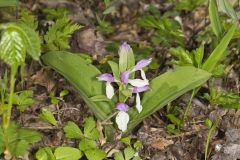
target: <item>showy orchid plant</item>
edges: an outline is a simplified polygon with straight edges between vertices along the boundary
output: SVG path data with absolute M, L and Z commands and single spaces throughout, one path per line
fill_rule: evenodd
M 120 47 L 118 51 L 119 57 L 118 72 L 114 71 L 113 75 L 110 73 L 105 73 L 98 76 L 97 79 L 100 81 L 105 81 L 106 83 L 106 94 L 107 98 L 112 99 L 115 94 L 114 89 L 114 88 L 111 83 L 116 83 L 118 86 L 118 102 L 120 102 L 116 104 L 116 108 L 118 111 L 118 113 L 116 117 L 116 125 L 117 123 L 119 129 L 123 132 L 127 130 L 127 125 L 129 121 L 129 116 L 127 112 L 129 110 L 129 106 L 126 103 L 128 98 L 132 97 L 132 93 L 136 94 L 136 100 L 135 102 L 136 108 L 139 113 L 141 112 L 143 108 L 141 103 L 140 94 L 142 92 L 146 91 L 150 89 L 149 82 L 149 81 L 146 77 L 145 73 L 143 69 L 145 67 L 151 63 L 152 59 L 145 59 L 141 60 L 135 65 L 134 66 L 135 61 L 132 49 L 129 44 L 128 45 L 125 41 Z M 135 72 L 138 72 L 136 71 L 140 71 L 141 78 L 136 78 L 135 80 Z

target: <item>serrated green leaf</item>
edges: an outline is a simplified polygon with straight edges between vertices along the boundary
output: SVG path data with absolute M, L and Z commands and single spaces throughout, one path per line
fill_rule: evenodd
M 29 55 L 35 60 L 39 60 L 39 59 L 41 52 L 41 40 L 39 34 L 33 29 L 27 26 L 26 24 L 22 23 L 18 23 L 19 28 L 21 28 L 21 33 L 25 40 L 26 46 L 26 50 Z
M 88 160 L 104 160 L 102 159 L 106 158 L 107 154 L 102 150 L 98 149 L 89 149 L 91 150 L 87 150 L 86 149 L 85 154 Z
M 194 65 L 198 68 L 200 68 L 201 67 L 204 54 L 204 46 L 203 45 L 201 46 L 194 51 L 194 60 L 196 65 Z
M 24 62 L 25 60 L 26 51 L 26 47 L 24 41 L 21 34 L 15 29 L 11 28 L 8 28 L 3 31 L 3 32 L 0 43 L 0 51 L 1 49 L 0 57 L 3 61 L 11 66 L 11 65 L 16 64 L 20 64 Z
M 224 31 L 222 23 L 220 19 L 220 17 L 218 13 L 218 9 L 216 0 L 210 0 L 209 5 L 209 9 L 208 7 L 209 13 L 209 15 L 212 28 L 215 34 L 218 38 L 221 38 L 223 34 Z
M 237 24 L 234 24 L 229 30 L 227 33 L 222 39 L 218 45 L 210 55 L 204 63 L 202 68 L 207 71 L 210 72 L 212 72 L 216 66 L 222 59 L 226 57 L 227 52 L 226 51 L 227 47 L 230 42 L 230 41 L 232 38 L 237 27 Z
M 123 154 L 120 152 L 118 152 L 114 154 L 114 160 L 125 160 Z
M 99 133 L 99 132 L 96 127 L 96 123 L 94 119 L 92 118 L 94 117 L 90 117 L 85 120 L 84 129 L 84 136 L 91 139 L 96 140 L 98 139 L 100 134 Z
M 65 127 L 64 128 L 65 136 L 68 138 L 82 138 L 83 136 L 83 134 L 81 130 L 78 126 L 79 125 L 77 125 L 73 122 L 69 121 Z
M 132 147 L 128 147 L 124 149 L 124 152 L 125 160 L 130 160 L 132 157 L 133 159 L 133 157 L 135 153 L 135 152 Z
M 56 160 L 79 160 L 82 156 L 82 152 L 79 150 L 75 148 L 69 147 L 59 147 L 55 150 L 54 154 L 56 158 Z
M 55 156 L 53 154 L 52 149 L 48 147 L 43 147 L 45 148 L 40 148 L 35 155 L 36 159 L 39 160 L 56 160 Z
M 92 140 L 85 138 L 81 140 L 79 144 L 79 148 L 81 151 L 85 151 L 90 149 L 94 149 L 97 148 L 97 144 L 96 144 L 95 140 Z
M 24 90 L 26 91 L 22 91 L 14 94 L 13 97 L 13 104 L 15 104 L 17 108 L 18 109 L 22 112 L 27 108 L 25 107 L 31 106 L 34 102 L 32 98 L 33 96 L 33 91 L 29 90 Z
M 9 127 L 7 131 L 6 132 L 8 138 L 7 142 L 8 142 L 9 149 L 12 156 L 19 156 L 25 154 L 29 146 L 29 144 L 40 141 L 42 137 L 42 135 L 36 131 L 28 129 L 22 128 L 21 128 L 16 124 L 13 122 L 12 122 Z
M 24 9 L 21 11 L 21 15 L 20 22 L 25 23 L 23 24 L 27 25 L 31 28 L 35 30 L 36 30 L 38 26 L 38 22 L 34 16 L 30 14 L 30 12 L 28 10 Z
M 69 43 L 68 45 L 68 40 L 73 32 L 81 28 L 82 27 L 77 24 L 72 24 L 68 18 L 64 17 L 63 18 L 57 19 L 55 23 L 51 26 L 50 26 L 48 31 L 44 37 L 45 42 L 46 40 L 46 45 L 49 50 L 52 51 L 62 50 L 70 48 Z
M 51 111 L 50 111 L 46 108 L 42 108 L 41 110 L 41 114 L 39 114 L 39 117 L 45 121 L 55 126 L 57 125 L 57 121 Z

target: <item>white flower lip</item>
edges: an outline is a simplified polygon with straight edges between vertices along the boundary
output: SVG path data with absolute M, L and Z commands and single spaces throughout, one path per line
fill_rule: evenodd
M 147 85 L 149 85 L 149 81 L 148 80 L 136 79 L 132 79 L 130 80 L 129 81 L 129 82 L 132 86 L 137 87 L 143 87 Z
M 117 124 L 119 129 L 123 132 L 127 130 L 127 125 L 129 121 L 129 116 L 126 112 L 122 111 L 121 111 L 117 114 L 116 119 L 116 124 Z

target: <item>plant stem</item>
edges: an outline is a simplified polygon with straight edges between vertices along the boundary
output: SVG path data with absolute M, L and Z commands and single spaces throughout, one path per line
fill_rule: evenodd
M 210 128 L 207 138 L 205 150 L 205 160 L 207 160 L 208 156 L 208 150 L 211 138 L 211 137 L 213 133 L 213 132 L 217 126 L 217 124 L 212 124 L 214 125 Z
M 15 84 L 15 75 L 17 70 L 17 66 L 16 65 L 12 65 L 14 66 L 11 66 L 10 83 L 10 90 L 8 102 L 8 106 L 6 111 L 4 111 L 3 116 L 3 126 L 4 130 L 7 130 L 9 126 L 10 122 L 11 113 L 12 107 L 13 99 Z
M 186 108 L 183 115 L 182 120 L 182 125 L 187 117 L 189 111 L 191 107 L 193 98 L 194 97 L 196 93 L 196 89 L 193 89 L 192 92 L 190 99 Z

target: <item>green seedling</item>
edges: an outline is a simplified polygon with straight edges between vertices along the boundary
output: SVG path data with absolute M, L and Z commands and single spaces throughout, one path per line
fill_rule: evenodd
M 231 93 L 229 93 L 224 91 L 216 91 L 218 90 L 213 87 L 210 87 L 210 93 L 206 93 L 204 94 L 204 98 L 205 98 L 213 105 L 220 105 L 224 107 L 225 108 L 229 108 L 240 109 L 240 96 L 234 93 L 229 92 Z
M 41 135 L 37 132 L 26 129 L 21 128 L 13 122 L 11 122 L 11 116 L 12 108 L 16 105 L 19 110 L 22 111 L 29 105 L 33 104 L 32 97 L 32 91 L 27 91 L 15 92 L 15 78 L 18 72 L 18 68 L 25 63 L 25 59 L 27 52 L 34 60 L 39 60 L 41 49 L 41 42 L 40 38 L 38 34 L 34 29 L 28 26 L 33 26 L 36 24 L 34 18 L 30 16 L 28 21 L 26 21 L 26 14 L 23 13 L 22 19 L 20 21 L 13 23 L 1 24 L 0 27 L 1 33 L 0 48 L 1 52 L 0 55 L 0 59 L 4 61 L 10 68 L 10 72 L 9 76 L 5 76 L 2 86 L 6 85 L 7 78 L 9 80 L 10 88 L 5 88 L 1 89 L 1 101 L 0 108 L 1 106 L 2 117 L 1 134 L 2 142 L 0 139 L 0 146 L 2 146 L 0 153 L 4 152 L 5 156 L 9 157 L 23 155 L 27 150 L 30 143 L 36 142 L 41 139 Z M 33 136 L 31 139 L 31 135 Z
M 139 157 L 139 153 L 138 153 L 139 151 L 142 147 L 142 145 L 140 141 L 135 142 L 132 146 L 131 139 L 130 137 L 124 137 L 126 138 L 122 138 L 121 141 L 123 143 L 128 146 L 124 148 L 123 152 L 121 152 L 121 151 L 114 154 L 114 160 L 140 160 L 141 158 Z
M 210 119 L 206 119 L 205 121 L 205 125 L 210 129 L 208 133 L 208 134 L 205 147 L 205 160 L 207 160 L 209 155 L 208 156 L 208 151 L 211 138 L 212 135 L 214 131 L 218 126 L 219 122 L 213 123 Z
M 100 136 L 100 134 L 96 127 L 96 123 L 92 116 L 90 117 L 85 120 L 83 131 L 73 122 L 68 122 L 66 126 L 64 128 L 65 136 L 68 138 L 80 139 L 79 146 L 79 150 L 86 156 L 88 160 L 101 160 L 105 158 L 106 158 L 106 153 L 102 150 L 97 147 L 97 141 L 99 140 Z

